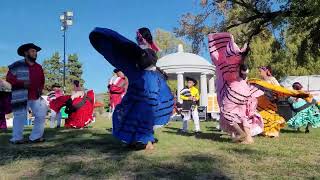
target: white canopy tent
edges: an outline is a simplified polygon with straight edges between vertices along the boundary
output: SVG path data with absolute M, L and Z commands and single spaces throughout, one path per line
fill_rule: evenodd
M 282 79 L 281 78 L 280 84 L 285 87 L 291 89 L 292 89 L 292 85 L 294 82 L 298 82 L 302 84 L 303 88 L 303 90 L 310 92 L 316 99 L 320 100 L 320 75 L 312 75 L 308 76 L 288 76 Z
M 310 76 L 288 76 L 282 79 L 280 84 L 284 86 L 284 87 L 291 88 L 292 84 L 295 82 L 300 82 L 304 88 L 304 90 L 309 91 L 320 91 L 320 75 L 312 75 Z

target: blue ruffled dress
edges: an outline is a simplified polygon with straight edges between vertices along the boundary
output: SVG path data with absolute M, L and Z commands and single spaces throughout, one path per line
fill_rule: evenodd
M 309 106 L 297 112 L 296 113 L 287 123 L 288 123 L 289 127 L 296 129 L 301 127 L 305 127 L 308 125 L 309 125 L 314 128 L 319 128 L 320 126 L 320 111 L 319 107 L 316 106 L 316 104 L 310 104 Z M 305 100 L 300 98 L 296 100 L 293 100 L 292 98 L 288 100 L 290 101 L 288 102 L 292 103 L 292 107 L 296 110 L 306 105 L 307 103 Z
M 127 77 L 129 81 L 129 86 L 126 94 L 123 98 L 121 103 L 116 107 L 112 117 L 113 123 L 113 136 L 128 144 L 139 143 L 147 144 L 148 141 L 155 142 L 153 126 L 160 126 L 168 123 L 173 110 L 173 96 L 170 89 L 167 84 L 165 79 L 160 72 L 151 70 L 142 70 L 137 67 L 136 63 L 141 55 L 142 50 L 138 45 L 112 30 L 104 28 L 96 28 L 89 34 L 90 42 L 97 51 L 104 56 L 107 61 L 116 68 L 121 70 Z

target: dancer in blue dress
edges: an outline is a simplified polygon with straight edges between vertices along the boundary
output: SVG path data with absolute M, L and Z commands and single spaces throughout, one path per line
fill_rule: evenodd
M 98 52 L 104 56 L 106 60 L 116 68 L 120 70 L 128 77 L 129 83 L 128 89 L 120 104 L 116 106 L 112 119 L 113 121 L 113 135 L 125 143 L 136 149 L 154 149 L 153 143 L 157 140 L 154 137 L 154 127 L 163 125 L 168 122 L 173 110 L 173 97 L 169 88 L 166 82 L 166 76 L 156 67 L 157 57 L 156 53 L 159 49 L 153 42 L 149 28 L 140 28 L 137 32 L 137 44 L 131 41 L 114 31 L 106 28 L 96 28 L 91 32 L 89 37 L 92 45 Z

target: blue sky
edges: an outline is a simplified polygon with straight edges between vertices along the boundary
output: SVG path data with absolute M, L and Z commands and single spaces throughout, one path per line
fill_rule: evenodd
M 67 54 L 72 53 L 77 53 L 83 65 L 84 71 L 83 77 L 86 82 L 85 87 L 94 89 L 97 92 L 106 92 L 106 84 L 113 69 L 104 58 L 97 53 L 92 47 L 88 39 L 89 32 L 95 27 L 107 27 L 115 30 L 133 40 L 137 28 L 144 26 L 148 27 L 152 30 L 159 28 L 171 31 L 173 28 L 178 26 L 178 20 L 181 15 L 187 12 L 195 12 L 200 10 L 199 4 L 199 0 L 34 0 L 30 1 L 14 0 L 2 0 L 0 8 L 0 19 L 1 23 L 0 34 L 0 66 L 5 66 L 11 63 L 15 60 L 22 59 L 16 53 L 17 47 L 23 43 L 32 42 L 43 48 L 38 57 L 38 62 L 42 63 L 44 59 L 50 58 L 53 53 L 57 51 L 62 55 L 63 51 L 63 44 L 62 33 L 60 29 L 59 15 L 66 10 L 70 10 L 74 11 L 74 25 L 67 31 Z

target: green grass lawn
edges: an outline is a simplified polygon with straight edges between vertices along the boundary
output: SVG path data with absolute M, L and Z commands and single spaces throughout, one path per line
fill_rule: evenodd
M 181 127 L 181 122 L 173 122 L 168 126 L 157 130 L 156 135 L 160 141 L 153 152 L 139 151 L 130 151 L 122 146 L 117 140 L 112 137 L 111 132 L 106 130 L 112 127 L 110 120 L 100 118 L 88 129 L 81 130 L 61 129 L 46 129 L 45 134 L 47 142 L 39 144 L 12 145 L 8 143 L 10 132 L 6 134 L 0 134 L 0 179 L 34 178 L 39 179 L 155 179 L 271 179 L 320 179 L 320 129 L 312 129 L 310 134 L 299 133 L 285 128 L 279 138 L 256 137 L 254 145 L 242 145 L 231 143 L 229 137 L 215 130 L 213 122 L 201 122 L 203 134 L 196 138 L 191 134 L 185 135 L 177 134 L 177 129 Z M 30 128 L 26 128 L 26 135 L 30 133 Z

